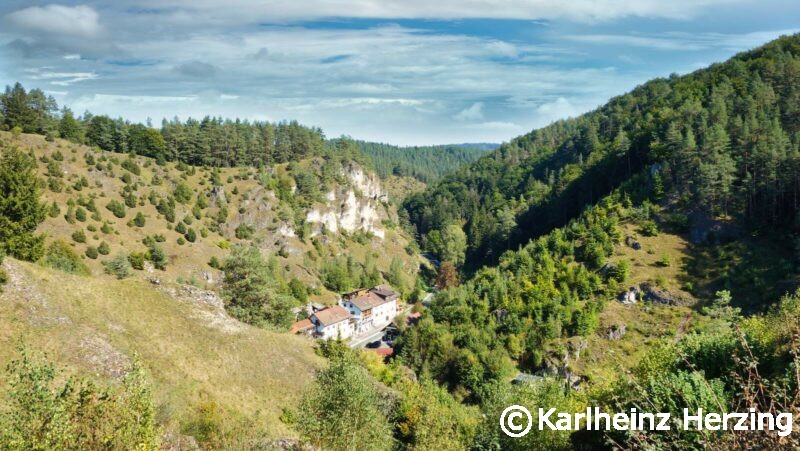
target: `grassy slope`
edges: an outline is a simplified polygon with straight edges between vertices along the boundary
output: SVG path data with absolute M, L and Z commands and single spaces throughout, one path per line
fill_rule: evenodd
M 697 306 L 664 306 L 647 302 L 641 302 L 631 305 L 624 305 L 616 301 L 612 301 L 607 304 L 600 317 L 601 325 L 597 332 L 586 338 L 588 348 L 576 362 L 572 362 L 571 367 L 577 373 L 589 376 L 594 385 L 601 386 L 614 382 L 618 372 L 630 369 L 647 353 L 651 345 L 662 339 L 675 339 L 686 333 L 703 327 L 704 318 L 696 313 Z M 684 236 L 661 231 L 656 237 L 641 236 L 633 223 L 622 223 L 621 228 L 623 236 L 631 235 L 642 244 L 641 250 L 635 250 L 623 243 L 617 246 L 610 262 L 628 261 L 631 269 L 629 277 L 621 289 L 647 282 L 660 284 L 672 293 L 687 297 L 692 297 L 682 289 L 681 281 L 691 254 L 691 248 Z M 626 325 L 626 334 L 621 340 L 610 340 L 604 336 L 609 327 Z M 666 255 L 671 263 L 665 267 L 658 263 Z
M 65 158 L 60 162 L 65 186 L 70 187 L 82 176 L 88 179 L 90 185 L 79 192 L 71 189 L 56 193 L 44 188 L 43 199 L 48 205 L 55 200 L 62 212 L 55 218 L 47 218 L 39 230 L 52 238 L 62 238 L 71 244 L 78 254 L 83 255 L 88 246 L 98 246 L 103 240 L 110 245 L 112 256 L 119 252 L 145 251 L 141 241 L 147 235 L 164 234 L 167 241 L 161 244 L 170 260 L 166 272 L 155 271 L 162 280 L 191 282 L 205 288 L 213 288 L 222 275 L 207 264 L 212 255 L 222 260 L 228 253 L 217 245 L 222 239 L 233 243 L 246 242 L 235 237 L 235 229 L 242 221 L 255 226 L 256 230 L 252 240 L 268 255 L 276 255 L 281 249 L 289 251 L 278 259 L 285 271 L 286 278 L 295 277 L 308 284 L 322 289 L 322 294 L 314 297 L 316 301 L 330 303 L 335 301 L 337 294 L 326 291 L 318 279 L 315 264 L 321 258 L 349 253 L 362 263 L 370 253 L 380 271 L 387 271 L 394 255 L 401 258 L 409 275 L 415 271 L 419 263 L 418 256 L 410 256 L 404 251 L 410 240 L 399 228 L 386 230 L 385 240 L 374 238 L 364 243 L 359 243 L 342 234 L 332 234 L 323 238 L 323 256 L 315 249 L 310 240 L 302 241 L 295 237 L 282 236 L 278 230 L 282 224 L 292 224 L 290 208 L 264 189 L 254 180 L 243 175 L 255 175 L 255 169 L 221 168 L 220 178 L 228 203 L 228 220 L 218 233 L 210 232 L 206 238 L 200 237 L 200 230 L 215 217 L 218 209 L 213 203 L 202 212 L 203 217 L 190 225 L 197 233 L 197 242 L 180 245 L 176 242 L 182 235 L 167 228 L 168 223 L 145 198 L 144 204 L 128 209 L 125 218 L 118 219 L 104 207 L 113 199 L 123 202 L 121 193 L 125 183 L 120 179 L 126 171 L 115 163 L 112 174 L 88 166 L 83 157 L 91 152 L 97 161 L 103 155 L 123 162 L 127 155 L 102 152 L 63 140 L 48 143 L 42 136 L 23 134 L 15 141 L 8 132 L 0 132 L 0 138 L 27 151 L 32 150 L 37 158 L 39 174 L 44 178 L 47 166 L 39 160 L 42 156 L 52 156 L 57 150 Z M 131 175 L 134 180 L 142 183 L 135 194 L 144 198 L 152 189 L 163 196 L 173 193 L 175 184 L 182 181 L 192 189 L 194 196 L 188 205 L 176 204 L 176 221 L 190 215 L 197 193 L 206 193 L 211 189 L 209 168 L 198 168 L 193 176 L 179 171 L 175 162 L 159 168 L 150 158 L 134 157 L 141 168 L 141 176 Z M 87 198 L 93 195 L 103 221 L 111 221 L 115 232 L 104 234 L 99 230 L 102 223 L 88 217 L 86 222 L 70 224 L 64 219 L 69 199 L 77 200 L 79 194 Z M 109 257 L 100 256 L 97 260 L 84 259 L 95 276 L 103 273 L 101 262 Z M 129 227 L 127 223 L 140 211 L 147 217 L 144 228 Z M 74 243 L 70 235 L 82 228 L 86 234 L 87 244 Z M 396 219 L 396 212 L 393 206 L 379 207 L 387 217 Z M 155 173 L 164 181 L 160 185 L 152 186 L 151 181 Z M 286 165 L 280 165 L 273 168 L 278 175 L 286 172 Z M 210 274 L 213 280 L 207 284 L 203 274 Z M 89 225 L 95 225 L 97 232 L 86 231 Z M 305 160 L 304 165 L 314 164 Z
M 613 382 L 618 372 L 633 368 L 656 341 L 663 340 L 676 340 L 685 334 L 704 330 L 709 323 L 702 310 L 714 297 L 717 290 L 729 290 L 733 297 L 733 303 L 747 312 L 762 310 L 798 285 L 798 276 L 791 271 L 794 248 L 774 236 L 738 233 L 735 239 L 722 244 L 698 245 L 690 243 L 688 233 L 680 233 L 660 219 L 669 211 L 655 206 L 657 223 L 661 229 L 656 236 L 645 236 L 631 219 L 620 224 L 622 235 L 635 238 L 642 246 L 638 251 L 622 243 L 617 246 L 614 255 L 609 259 L 612 264 L 628 261 L 631 274 L 620 290 L 646 283 L 658 286 L 679 298 L 698 300 L 688 305 L 666 306 L 648 302 L 624 305 L 616 301 L 608 302 L 600 317 L 601 324 L 597 332 L 586 338 L 588 348 L 577 361 L 570 361 L 570 368 L 578 374 L 586 375 L 596 384 L 601 386 Z M 626 325 L 626 334 L 621 340 L 610 340 L 605 336 L 609 327 Z M 572 338 L 558 343 L 552 347 L 561 355 L 567 346 L 566 341 L 577 342 L 580 338 Z
M 166 294 L 175 287 L 154 287 L 142 280 L 130 279 L 121 281 L 68 275 L 31 264 L 8 259 L 4 265 L 12 278 L 0 297 L 0 367 L 15 355 L 15 344 L 21 339 L 33 348 L 45 351 L 68 371 L 108 379 L 116 379 L 134 353 L 138 353 L 150 374 L 161 416 L 177 428 L 200 403 L 212 402 L 231 417 L 246 416 L 254 420 L 256 428 L 275 438 L 294 435 L 279 419 L 283 408 L 293 406 L 323 361 L 314 354 L 310 340 L 246 326 L 219 314 L 216 309 L 188 299 L 178 299 Z

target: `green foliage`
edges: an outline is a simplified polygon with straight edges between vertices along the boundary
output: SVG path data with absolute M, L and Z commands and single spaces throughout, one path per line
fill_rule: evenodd
M 296 421 L 294 426 L 301 435 L 304 441 L 317 448 L 338 451 L 358 449 L 383 450 L 393 449 L 394 445 L 391 426 L 387 418 L 387 407 L 383 405 L 381 394 L 375 384 L 364 369 L 350 357 L 333 357 L 329 367 L 318 372 L 314 385 L 304 396 L 295 417 Z
M 148 256 L 144 253 L 138 252 L 132 252 L 127 257 L 130 264 L 133 269 L 140 270 L 144 270 L 144 263 Z
M 72 111 L 65 107 L 62 112 L 62 116 L 58 128 L 60 137 L 74 142 L 81 143 L 85 140 L 85 133 L 82 124 L 76 119 Z
M 191 189 L 188 185 L 183 182 L 177 183 L 174 193 L 174 198 L 176 202 L 183 204 L 188 204 L 192 197 L 193 193 Z
M 89 269 L 83 262 L 80 257 L 72 248 L 69 244 L 62 240 L 55 240 L 48 245 L 42 261 L 44 265 L 70 274 L 89 275 Z
M 184 236 L 187 241 L 191 243 L 195 242 L 197 238 L 197 235 L 194 229 L 190 227 L 191 228 L 188 228 Z
M 381 178 L 386 178 L 391 175 L 413 177 L 425 183 L 430 183 L 449 173 L 453 172 L 460 167 L 476 160 L 498 146 L 491 144 L 475 144 L 401 147 L 380 143 L 357 141 L 355 143 L 358 147 L 371 161 L 376 171 Z
M 224 275 L 223 288 L 223 294 L 226 304 L 226 308 L 234 317 L 251 324 L 262 326 L 275 326 L 281 328 L 288 328 L 294 318 L 290 309 L 294 303 L 290 297 L 283 293 L 279 293 L 279 287 L 268 265 L 264 260 L 257 248 L 250 246 L 235 246 L 223 266 Z
M 159 432 L 156 423 L 156 412 L 150 389 L 138 360 L 134 361 L 133 367 L 120 386 L 99 387 L 93 381 L 69 376 L 65 382 L 52 364 L 45 360 L 34 356 L 25 348 L 20 348 L 20 358 L 9 363 L 6 396 L 9 402 L 0 412 L 0 448 L 11 450 L 90 449 L 153 449 L 158 446 Z
M 309 294 L 308 292 L 308 288 L 303 282 L 296 278 L 292 278 L 289 282 L 289 289 L 293 297 L 298 301 L 303 304 L 307 303 Z
M 52 96 L 47 97 L 41 89 L 33 89 L 27 92 L 19 82 L 12 87 L 7 86 L 4 94 L 0 95 L 0 118 L 6 129 L 12 130 L 17 138 L 21 132 L 45 134 L 55 128 L 54 114 L 57 110 L 57 105 Z
M 164 252 L 162 247 L 158 245 L 156 241 L 150 237 L 148 237 L 144 240 L 144 244 L 147 246 L 148 250 L 146 254 L 146 258 L 151 262 L 156 269 L 162 270 L 166 270 L 166 266 L 168 262 L 167 256 Z
M 659 231 L 657 224 L 652 220 L 647 220 L 643 222 L 640 230 L 643 235 L 652 237 L 658 235 Z
M 146 222 L 146 218 L 142 212 L 137 212 L 136 216 L 133 218 L 132 223 L 135 226 L 140 228 L 145 226 Z
M 456 224 L 452 224 L 445 227 L 441 230 L 434 230 L 425 237 L 424 245 L 427 250 L 435 255 L 442 261 L 448 261 L 452 263 L 457 267 L 461 266 L 464 262 L 465 254 L 467 247 L 467 239 L 462 227 Z
M 125 218 L 126 214 L 125 206 L 117 200 L 113 199 L 106 205 L 107 209 L 113 213 L 115 217 L 120 218 Z
M 35 234 L 36 228 L 46 217 L 46 208 L 40 201 L 40 191 L 35 169 L 36 165 L 34 161 L 15 147 L 2 146 L 0 150 L 0 205 L 0 250 L 19 259 L 34 261 L 39 259 L 43 252 L 44 236 Z
M 96 247 L 92 246 L 88 246 L 85 252 L 86 257 L 87 257 L 93 260 L 98 258 L 99 254 L 99 253 Z
M 85 222 L 87 218 L 86 214 L 86 210 L 81 207 L 78 207 L 75 211 L 75 219 L 80 222 Z
M 73 240 L 77 243 L 85 243 L 86 241 L 86 236 L 83 230 L 82 229 L 74 232 L 71 236 Z
M 241 223 L 235 230 L 235 235 L 237 239 L 246 240 L 252 238 L 255 231 L 253 227 L 247 224 Z
M 424 372 L 455 389 L 463 389 L 477 397 L 484 386 L 506 378 L 511 370 L 512 359 L 524 369 L 534 370 L 542 363 L 545 344 L 566 335 L 589 335 L 597 329 L 603 300 L 617 294 L 609 291 L 595 269 L 601 267 L 622 236 L 617 223 L 624 210 L 612 195 L 596 206 L 586 210 L 578 219 L 567 225 L 533 241 L 518 251 L 504 253 L 497 267 L 481 269 L 465 284 L 438 292 L 428 308 L 431 317 L 404 332 L 397 342 L 397 350 L 406 363 L 417 371 Z M 446 266 L 446 261 L 440 268 L 440 274 Z
M 519 449 L 542 450 L 571 450 L 570 431 L 553 431 L 547 428 L 541 431 L 535 430 L 539 420 L 538 411 L 541 406 L 547 410 L 554 407 L 556 412 L 578 412 L 586 408 L 568 393 L 560 382 L 554 379 L 545 379 L 538 382 L 527 384 L 511 385 L 506 382 L 498 382 L 486 387 L 483 396 L 484 402 L 482 406 L 483 421 L 476 432 L 474 449 Z M 499 419 L 503 410 L 510 405 L 522 405 L 531 412 L 534 428 L 529 434 L 519 438 L 508 437 L 500 428 Z
M 798 205 L 789 198 L 799 184 L 794 175 L 798 159 L 796 134 L 800 128 L 795 100 L 799 94 L 796 72 L 800 55 L 797 35 L 783 37 L 758 49 L 737 55 L 727 62 L 685 75 L 650 81 L 628 93 L 611 99 L 606 105 L 574 119 L 562 120 L 514 139 L 484 157 L 429 186 L 425 191 L 408 197 L 403 206 L 412 225 L 425 242 L 426 237 L 455 223 L 463 223 L 467 237 L 466 268 L 473 269 L 496 262 L 503 250 L 512 249 L 567 223 L 587 206 L 624 185 L 638 199 L 681 199 L 676 207 L 684 212 L 696 209 L 712 216 L 731 214 L 759 227 L 788 226 L 798 215 Z M 648 236 L 658 232 L 651 222 L 643 227 Z
M 132 268 L 129 257 L 124 254 L 117 254 L 116 256 L 109 260 L 102 262 L 106 273 L 114 276 L 118 279 L 123 279 L 130 276 Z

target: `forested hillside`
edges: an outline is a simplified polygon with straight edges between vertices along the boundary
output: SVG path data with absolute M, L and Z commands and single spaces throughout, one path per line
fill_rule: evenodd
M 793 350 L 797 296 L 789 296 L 798 285 L 797 247 L 797 219 L 800 184 L 800 35 L 785 37 L 692 74 L 653 80 L 578 118 L 560 121 L 516 139 L 406 200 L 404 208 L 425 249 L 441 261 L 437 293 L 420 325 L 405 332 L 398 343 L 403 363 L 444 385 L 458 400 L 481 406 L 486 417 L 495 421 L 503 407 L 523 399 L 532 406 L 545 405 L 576 412 L 598 404 L 614 411 L 643 406 L 651 411 L 679 412 L 682 407 L 719 406 L 727 411 L 749 405 L 766 412 L 796 409 Z M 744 438 L 731 434 L 647 434 L 539 433 L 514 442 L 488 423 L 476 433 L 473 444 L 480 449 L 510 448 L 659 447 L 700 447 L 711 439 L 735 447 Z M 518 371 L 544 378 L 515 389 L 503 386 Z M 759 446 L 775 446 L 779 438 L 757 433 L 746 436 Z
M 582 210 L 645 169 L 648 175 L 641 188 L 658 190 L 658 198 L 684 217 L 691 228 L 706 218 L 730 218 L 746 222 L 750 227 L 790 227 L 797 216 L 799 182 L 797 178 L 800 77 L 797 36 L 790 36 L 689 75 L 653 80 L 579 118 L 561 121 L 512 140 L 489 155 L 451 175 L 429 189 L 406 200 L 405 209 L 424 242 L 434 230 L 445 231 L 450 224 L 462 224 L 467 236 L 466 258 L 469 269 L 497 261 L 500 254 L 571 220 Z
M 416 146 L 402 147 L 389 144 L 360 141 L 355 141 L 359 148 L 372 162 L 378 174 L 383 178 L 393 175 L 402 177 L 407 176 L 412 177 L 422 182 L 430 183 L 454 171 L 460 167 L 473 162 L 483 155 L 496 148 L 498 145 L 488 143 L 443 145 L 433 146 Z

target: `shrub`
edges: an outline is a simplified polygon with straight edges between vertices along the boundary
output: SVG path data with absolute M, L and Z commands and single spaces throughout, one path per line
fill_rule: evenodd
M 246 224 L 240 224 L 235 230 L 235 235 L 237 239 L 248 239 L 252 238 L 254 231 L 253 227 Z
M 135 208 L 137 205 L 137 198 L 133 192 L 128 192 L 124 197 L 124 201 L 125 205 L 129 208 Z
M 643 223 L 641 230 L 641 233 L 646 236 L 656 236 L 659 232 L 656 222 L 652 220 L 648 220 Z
M 193 228 L 189 228 L 186 232 L 185 237 L 187 241 L 193 243 L 196 241 L 197 237 L 195 230 Z
M 84 264 L 79 255 L 73 250 L 69 244 L 62 240 L 54 240 L 47 248 L 43 260 L 43 264 L 49 267 L 71 274 L 88 275 L 89 271 L 88 267 Z
M 167 260 L 166 255 L 161 247 L 153 241 L 148 243 L 148 249 L 147 258 L 152 262 L 156 269 L 162 270 L 166 270 Z
M 74 232 L 71 236 L 74 241 L 78 243 L 85 243 L 86 241 L 86 236 L 83 230 L 79 230 Z
M 144 270 L 144 263 L 146 259 L 146 254 L 139 252 L 135 252 L 128 255 L 128 260 L 132 268 L 139 270 Z
M 110 252 L 110 248 L 108 244 L 104 241 L 102 242 L 101 242 L 97 249 L 100 254 L 103 255 L 108 255 Z
M 132 224 L 133 225 L 140 228 L 145 226 L 146 222 L 146 219 L 142 212 L 137 212 L 136 216 L 135 216 L 131 222 Z
M 48 212 L 48 216 L 52 218 L 57 218 L 60 214 L 60 209 L 55 201 L 53 201 L 49 208 Z
M 75 209 L 73 205 L 69 205 L 68 210 L 64 217 L 64 218 L 68 224 L 75 224 L 76 222 L 76 216 Z
M 113 213 L 115 217 L 120 218 L 124 218 L 126 214 L 125 207 L 123 204 L 116 200 L 111 200 L 106 206 L 107 209 Z
M 174 228 L 175 232 L 182 234 L 186 233 L 186 227 L 183 222 L 178 222 L 176 226 Z
M 98 250 L 94 246 L 90 246 L 86 248 L 85 254 L 88 258 L 93 259 L 93 260 L 98 258 L 99 254 Z
M 156 421 L 156 411 L 150 389 L 138 359 L 134 359 L 133 367 L 121 383 L 102 387 L 91 381 L 75 377 L 65 377 L 49 362 L 28 352 L 22 345 L 19 349 L 20 356 L 9 363 L 4 379 L 9 382 L 8 400 L 0 414 L 0 449 L 158 449 L 159 433 Z
M 113 227 L 108 223 L 103 223 L 103 225 L 101 227 L 101 232 L 105 234 L 109 234 L 113 232 Z
M 110 260 L 103 262 L 103 264 L 106 273 L 114 276 L 118 279 L 123 279 L 130 276 L 132 266 L 129 259 L 130 257 L 123 254 L 119 254 Z
M 174 197 L 176 201 L 182 204 L 186 204 L 191 200 L 192 196 L 192 192 L 190 188 L 185 183 L 181 182 L 177 186 L 174 193 Z
M 86 210 L 81 207 L 78 207 L 75 211 L 75 219 L 80 222 L 85 222 L 87 218 L 86 211 Z

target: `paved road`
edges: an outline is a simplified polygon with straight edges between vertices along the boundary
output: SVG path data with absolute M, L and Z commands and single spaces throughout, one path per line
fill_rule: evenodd
M 377 340 L 381 339 L 384 333 L 382 327 L 374 332 L 364 336 L 359 337 L 355 340 L 351 340 L 349 344 L 351 348 L 364 347 L 369 343 Z

